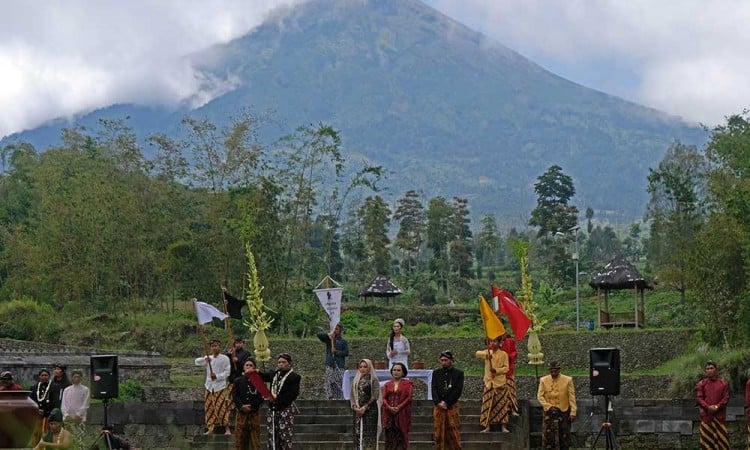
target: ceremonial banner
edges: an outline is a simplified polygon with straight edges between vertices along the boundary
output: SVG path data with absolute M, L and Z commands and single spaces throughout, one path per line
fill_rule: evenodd
M 339 287 L 333 287 L 335 288 L 315 289 L 314 291 L 324 309 L 329 317 L 330 331 L 332 332 L 340 320 L 341 308 L 341 302 L 343 294 L 343 288 Z
M 514 334 L 515 339 L 519 341 L 523 339 L 531 325 L 531 321 L 525 314 L 522 304 L 507 291 L 492 285 L 492 289 L 493 299 L 497 299 L 499 313 L 506 315 Z
M 228 315 L 222 312 L 213 306 L 204 302 L 198 301 L 194 301 L 198 322 L 201 325 L 212 322 L 212 319 L 215 318 L 222 320 L 227 319 Z

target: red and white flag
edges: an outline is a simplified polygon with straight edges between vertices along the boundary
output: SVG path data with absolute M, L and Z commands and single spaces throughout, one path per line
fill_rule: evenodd
M 532 323 L 524 311 L 523 305 L 507 291 L 492 285 L 493 306 L 498 313 L 507 315 L 510 326 L 513 331 L 516 340 L 521 341 L 526 334 Z

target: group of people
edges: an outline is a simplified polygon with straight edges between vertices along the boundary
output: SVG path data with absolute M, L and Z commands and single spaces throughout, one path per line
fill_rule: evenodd
M 89 388 L 82 383 L 84 375 L 82 370 L 73 370 L 68 378 L 67 367 L 63 364 L 55 364 L 52 371 L 42 368 L 36 375 L 37 380 L 30 388 L 30 398 L 38 406 L 39 418 L 33 431 L 29 446 L 35 450 L 48 448 L 63 449 L 80 449 L 87 448 L 84 443 L 85 427 L 90 401 Z M 15 379 L 11 371 L 3 371 L 0 375 L 0 391 L 13 390 L 26 390 Z M 132 448 L 128 441 L 111 434 L 111 429 L 101 431 L 110 434 L 110 441 L 114 443 L 110 448 L 128 450 Z
M 210 343 L 210 354 L 197 358 L 194 364 L 206 367 L 204 402 L 205 414 L 206 434 L 214 433 L 216 427 L 223 427 L 225 435 L 231 435 L 230 424 L 231 409 L 235 411 L 235 449 L 251 449 L 256 450 L 260 448 L 260 408 L 265 401 L 268 405 L 270 412 L 267 417 L 268 441 L 268 448 L 274 450 L 292 449 L 295 411 L 294 402 L 299 394 L 301 378 L 292 368 L 292 356 L 287 353 L 277 355 L 276 370 L 265 372 L 258 369 L 256 361 L 244 348 L 244 339 L 236 338 L 229 354 L 221 354 L 221 341 L 213 339 Z

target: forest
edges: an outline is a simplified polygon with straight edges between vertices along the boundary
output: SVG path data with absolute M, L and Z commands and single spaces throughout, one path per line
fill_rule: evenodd
M 303 126 L 274 143 L 263 143 L 258 132 L 264 118 L 247 112 L 223 128 L 205 120 L 186 116 L 178 138 L 155 133 L 142 143 L 123 120 L 101 120 L 97 129 L 64 129 L 61 146 L 40 150 L 26 143 L 9 144 L 0 150 L 0 317 L 20 317 L 28 310 L 30 322 L 64 312 L 78 317 L 133 312 L 178 313 L 192 297 L 219 303 L 221 285 L 237 295 L 247 295 L 247 248 L 254 256 L 263 296 L 274 318 L 274 333 L 305 336 L 322 315 L 311 291 L 326 274 L 345 285 L 345 304 L 362 304 L 357 294 L 377 275 L 386 275 L 404 291 L 399 304 L 425 307 L 452 304 L 472 304 L 494 282 L 514 292 L 522 285 L 517 248 L 527 246 L 535 296 L 548 307 L 539 311 L 547 322 L 565 315 L 554 305 L 569 297 L 577 274 L 584 282 L 616 255 L 624 256 L 655 282 L 675 318 L 667 326 L 697 326 L 704 341 L 713 345 L 745 345 L 750 343 L 750 311 L 747 280 L 750 258 L 750 127 L 747 114 L 735 115 L 713 129 L 705 149 L 674 142 L 648 177 L 648 200 L 642 221 L 618 229 L 598 221 L 591 207 L 581 212 L 570 202 L 576 196 L 573 180 L 555 163 L 539 176 L 533 188 L 538 201 L 524 229 L 502 229 L 502 218 L 489 214 L 472 223 L 470 198 L 425 198 L 418 190 L 407 190 L 390 204 L 383 193 L 388 189 L 388 169 L 344 156 L 341 132 L 325 124 Z M 40 338 L 24 334 L 24 325 L 0 325 L 1 337 Z M 578 275 L 570 259 L 573 254 L 581 259 Z

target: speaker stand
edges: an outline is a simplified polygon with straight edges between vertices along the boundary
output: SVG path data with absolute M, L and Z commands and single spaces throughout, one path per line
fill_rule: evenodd
M 600 437 L 601 438 L 603 434 L 605 438 L 605 450 L 615 450 L 618 448 L 616 442 L 615 435 L 612 429 L 612 425 L 609 419 L 609 396 L 604 394 L 605 404 L 605 419 L 601 427 L 597 436 L 592 445 L 591 450 L 595 450 Z
M 97 445 L 100 440 L 104 439 L 106 446 L 106 450 L 114 450 L 113 445 L 111 439 L 111 431 L 109 430 L 108 417 L 109 398 L 102 399 L 103 407 L 103 422 L 102 429 L 100 434 L 90 447 L 90 449 L 98 449 Z

